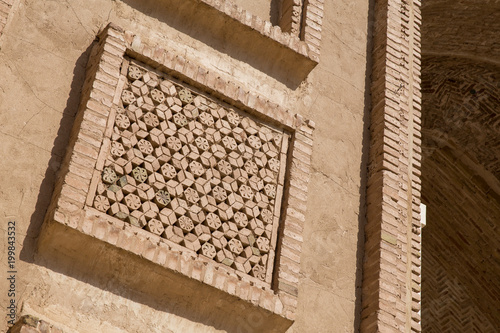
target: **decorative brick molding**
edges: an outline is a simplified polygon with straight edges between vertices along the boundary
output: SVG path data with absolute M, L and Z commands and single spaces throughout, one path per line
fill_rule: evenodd
M 363 278 L 362 320 L 361 332 L 420 332 L 420 253 L 420 171 L 421 149 L 420 128 L 421 124 L 420 61 L 420 1 L 415 0 L 403 1 L 388 0 L 375 2 L 375 9 L 372 88 L 371 141 L 367 196 L 367 224 L 365 228 L 365 252 Z
M 6 333 L 63 333 L 62 330 L 48 323 L 33 316 L 29 315 L 24 315 L 11 327 L 9 329 Z
M 70 145 L 44 226 L 41 242 L 48 245 L 56 233 L 50 231 L 62 225 L 136 255 L 151 263 L 211 286 L 291 322 L 295 318 L 302 238 L 314 124 L 255 94 L 222 79 L 172 52 L 138 43 L 135 35 L 110 24 L 99 36 L 99 43 L 92 49 L 82 95 L 82 103 L 75 123 Z
M 272 40 L 317 63 L 319 62 L 321 34 L 321 30 L 323 15 L 323 8 L 324 0 L 282 0 L 280 11 L 280 23 L 274 27 L 271 22 L 262 20 L 261 18 L 238 6 L 230 0 L 197 0 L 215 8 L 234 20 L 238 21 Z

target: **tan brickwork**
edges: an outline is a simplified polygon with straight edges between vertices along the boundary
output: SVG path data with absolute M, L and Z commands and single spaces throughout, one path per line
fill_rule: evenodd
M 264 100 L 259 96 L 243 90 L 172 53 L 143 44 L 137 45 L 134 34 L 110 25 L 101 33 L 99 43 L 93 50 L 83 91 L 82 105 L 76 121 L 64 168 L 45 222 L 45 234 L 50 235 L 51 224 L 59 223 L 145 258 L 155 263 L 212 286 L 290 320 L 295 318 L 302 236 L 314 123 Z M 165 72 L 189 82 L 240 109 L 227 112 L 213 97 L 206 97 L 192 87 L 165 77 Z M 250 228 L 238 227 L 235 213 L 245 214 Z M 195 178 L 196 166 L 191 162 L 199 160 L 202 172 L 211 174 L 206 178 Z M 274 128 L 256 122 L 242 110 L 273 124 Z M 209 153 L 195 158 L 189 154 L 204 148 L 210 148 Z M 236 179 L 221 174 L 233 168 L 240 171 Z M 124 66 L 125 53 L 140 60 Z M 246 285 L 260 288 L 259 292 L 248 293 Z M 214 248 L 216 260 L 212 261 L 213 250 L 203 251 L 203 245 Z M 144 62 L 162 70 L 153 72 Z M 276 263 L 272 260 L 275 244 L 277 256 Z M 185 203 L 198 197 L 197 205 Z M 239 150 L 231 159 L 232 148 Z M 222 137 L 223 132 L 228 139 L 227 145 Z M 157 244 L 156 248 L 150 248 L 151 241 Z M 164 113 L 153 112 L 155 106 Z M 288 142 L 288 132 L 294 138 Z M 233 282 L 242 285 L 235 289 Z
M 420 1 L 376 1 L 375 9 L 372 87 L 371 140 L 367 198 L 367 216 L 364 266 L 363 277 L 363 302 L 361 332 L 383 332 L 420 332 L 419 302 L 420 268 L 420 237 L 418 233 L 420 222 L 420 98 Z

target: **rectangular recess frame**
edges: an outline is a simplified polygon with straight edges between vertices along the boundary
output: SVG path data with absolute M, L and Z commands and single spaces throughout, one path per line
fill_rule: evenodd
M 91 52 L 79 110 L 75 122 L 68 149 L 46 218 L 39 242 L 39 249 L 49 247 L 58 233 L 49 231 L 55 226 L 73 229 L 71 235 L 80 234 L 103 241 L 115 247 L 140 257 L 142 261 L 146 261 L 218 289 L 266 311 L 272 316 L 278 316 L 291 324 L 295 318 L 296 313 L 301 250 L 312 149 L 312 135 L 315 123 L 296 115 L 252 92 L 247 91 L 231 82 L 226 82 L 216 75 L 172 52 L 142 44 L 133 44 L 135 35 L 110 23 L 98 36 L 98 41 Z M 237 278 L 228 271 L 209 262 L 200 260 L 191 255 L 172 250 L 160 237 L 103 214 L 87 206 L 87 197 L 110 115 L 117 103 L 123 82 L 120 78 L 121 65 L 126 55 L 187 83 L 223 101 L 285 130 L 292 136 L 287 155 L 287 171 L 272 284 L 267 286 L 257 284 L 244 278 Z

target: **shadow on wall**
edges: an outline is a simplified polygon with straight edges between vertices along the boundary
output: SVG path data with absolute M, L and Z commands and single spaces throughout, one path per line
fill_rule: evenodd
M 64 159 L 74 122 L 79 106 L 83 84 L 85 79 L 86 67 L 93 44 L 91 44 L 81 55 L 76 61 L 69 96 L 60 123 L 59 129 L 51 151 L 51 155 L 45 175 L 41 184 L 34 212 L 31 216 L 30 222 L 20 255 L 20 259 L 29 263 L 33 263 L 36 244 L 36 239 L 39 235 L 48 207 L 52 199 L 53 191 L 59 175 L 61 171 L 60 167 Z
M 184 33 L 218 51 L 247 64 L 285 84 L 290 89 L 296 89 L 307 76 L 315 65 L 312 61 L 273 41 L 248 27 L 244 26 L 216 10 L 205 4 L 188 0 L 124 0 L 124 3 L 148 16 L 155 18 L 180 32 Z M 272 13 L 275 8 L 271 8 Z
M 103 291 L 111 293 L 120 298 L 144 305 L 163 313 L 167 316 L 163 322 L 176 318 L 185 318 L 186 322 L 199 323 L 221 330 L 240 333 L 267 332 L 285 332 L 291 322 L 224 292 L 146 261 L 138 256 L 132 255 L 94 238 L 86 236 L 70 228 L 57 224 L 42 232 L 45 215 L 50 204 L 54 188 L 61 179 L 54 171 L 54 165 L 66 165 L 60 152 L 64 152 L 69 142 L 80 102 L 88 58 L 94 44 L 92 44 L 81 55 L 76 62 L 69 97 L 60 124 L 44 179 L 41 184 L 37 201 L 20 254 L 20 260 L 43 267 L 71 278 L 68 282 L 68 289 L 74 279 L 97 288 L 97 293 Z M 109 321 L 118 327 L 126 325 L 126 321 L 119 316 Z M 108 305 L 99 302 L 95 308 Z M 88 301 L 88 299 L 81 299 L 76 302 Z
M 360 203 L 358 221 L 358 241 L 356 255 L 356 277 L 355 284 L 356 288 L 355 297 L 355 309 L 354 328 L 353 332 L 360 332 L 361 328 L 362 298 L 363 267 L 365 247 L 365 233 L 364 231 L 367 217 L 366 215 L 367 197 L 368 165 L 371 142 L 370 135 L 370 122 L 372 103 L 371 99 L 372 73 L 373 59 L 372 61 L 373 44 L 373 40 L 375 4 L 375 0 L 370 0 L 368 8 L 368 19 L 366 35 L 367 35 L 366 54 L 365 85 L 363 123 L 362 156 L 360 170 L 360 185 L 359 189 Z

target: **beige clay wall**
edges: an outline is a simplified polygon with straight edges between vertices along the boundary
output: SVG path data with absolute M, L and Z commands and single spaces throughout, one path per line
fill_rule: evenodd
M 367 138 L 367 45 L 369 1 L 328 1 L 325 5 L 320 62 L 302 83 L 288 79 L 286 74 L 276 72 L 262 64 L 246 64 L 244 55 L 224 43 L 224 36 L 204 34 L 192 23 L 177 20 L 170 1 L 148 1 L 128 0 L 50 1 L 20 0 L 13 3 L 13 13 L 0 39 L 0 169 L 2 184 L 0 191 L 1 233 L 1 311 L 0 332 L 6 332 L 5 307 L 8 301 L 6 279 L 6 228 L 8 220 L 15 220 L 17 228 L 17 263 L 16 298 L 21 312 L 34 314 L 71 331 L 88 332 L 209 332 L 214 330 L 185 317 L 176 316 L 143 302 L 130 291 L 97 286 L 91 283 L 92 273 L 55 269 L 57 263 L 49 264 L 35 252 L 36 241 L 66 147 L 77 108 L 91 44 L 99 30 L 111 21 L 148 39 L 152 45 L 162 45 L 239 84 L 316 122 L 306 224 L 303 234 L 304 239 L 297 319 L 288 332 L 352 332 L 358 329 L 360 308 L 359 294 L 363 237 L 360 228 L 364 222 L 364 198 Z M 266 12 L 261 5 L 257 14 Z M 144 275 L 148 272 L 129 272 Z

